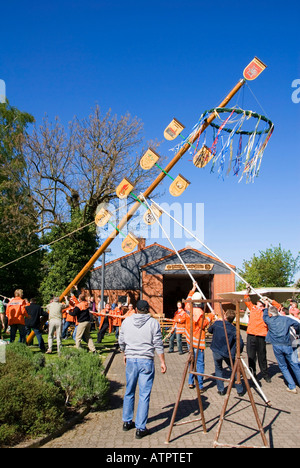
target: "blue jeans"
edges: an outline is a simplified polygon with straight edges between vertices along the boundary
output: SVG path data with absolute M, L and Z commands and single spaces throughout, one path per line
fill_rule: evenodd
M 67 337 L 67 333 L 69 326 L 74 322 L 65 321 L 63 325 L 62 333 L 62 337 L 63 339 Z
M 174 332 L 171 336 L 169 342 L 169 351 L 172 352 L 174 351 L 174 343 L 176 337 L 177 345 L 179 353 L 182 353 L 182 334 L 181 334 Z
M 26 331 L 26 335 L 29 335 L 31 332 L 32 331 L 34 332 L 36 337 L 38 341 L 39 347 L 42 352 L 45 352 L 45 344 L 40 329 L 28 327 L 26 325 L 25 329 Z
M 223 378 L 223 360 L 231 369 L 231 363 L 229 358 L 224 357 L 219 354 L 215 352 L 213 352 L 213 357 L 215 365 L 215 376 L 218 377 Z M 216 379 L 216 382 L 218 391 L 223 392 L 224 390 L 224 382 Z M 238 393 L 243 393 L 243 385 L 241 384 L 235 384 L 236 389 Z
M 288 385 L 289 389 L 294 390 L 296 386 L 295 382 L 288 368 L 288 364 L 293 372 L 299 386 L 300 386 L 300 370 L 298 362 L 297 363 L 293 355 L 294 351 L 291 346 L 281 345 L 273 345 L 273 350 L 279 366 L 284 378 Z
M 150 398 L 150 396 L 153 384 L 155 373 L 154 361 L 150 359 L 127 358 L 126 363 L 126 389 L 123 406 L 123 422 L 132 422 L 134 414 L 135 394 L 137 383 L 139 386 L 139 399 L 135 423 L 136 429 L 145 430 L 148 417 Z
M 196 372 L 203 373 L 204 373 L 205 368 L 204 359 L 204 350 L 199 349 L 198 356 L 196 364 Z M 194 383 L 195 375 L 191 374 L 189 374 L 188 383 L 190 385 L 194 385 Z M 203 389 L 203 376 L 199 376 L 201 375 L 197 376 L 200 389 Z M 196 355 L 197 349 L 194 348 L 193 350 L 194 354 L 194 358 L 196 358 Z
M 10 341 L 12 344 L 15 340 L 17 331 L 18 329 L 20 334 L 20 338 L 19 342 L 24 343 L 26 343 L 26 334 L 25 325 L 17 324 L 12 324 L 14 325 L 10 325 Z

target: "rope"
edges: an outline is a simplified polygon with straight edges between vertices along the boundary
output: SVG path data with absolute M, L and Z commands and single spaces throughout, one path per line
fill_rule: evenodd
M 95 223 L 93 221 L 89 223 L 79 228 L 78 228 L 70 233 L 63 236 L 53 241 L 48 244 L 45 244 L 33 251 L 15 259 L 15 260 L 1 266 L 0 265 L 0 269 L 2 269 L 12 264 L 37 252 L 54 244 L 55 243 L 60 241 L 89 226 Z M 123 205 L 123 206 L 118 208 L 111 213 L 114 213 L 127 205 Z M 115 229 L 115 226 L 110 222 L 110 223 Z M 125 234 L 120 233 L 123 235 Z
M 60 241 L 67 237 L 68 237 L 77 232 L 87 227 L 94 223 L 94 221 L 84 226 L 77 229 L 70 233 L 65 235 L 58 239 L 53 241 L 48 244 L 43 245 L 37 249 L 18 258 L 4 265 L 0 266 L 0 269 L 2 269 L 16 262 L 33 254 L 41 250 L 54 244 L 55 243 Z
M 261 108 L 265 116 L 269 118 L 268 115 L 261 104 L 258 99 L 255 95 L 251 88 L 250 87 L 247 81 L 246 80 L 246 84 L 252 95 L 258 104 Z
M 9 298 L 1 294 L 0 293 L 0 297 L 5 298 L 3 299 L 11 300 L 11 298 Z
M 147 204 L 148 208 L 166 236 L 180 261 L 184 267 L 186 271 L 190 277 L 193 283 L 195 283 L 198 290 L 204 300 L 206 300 L 206 298 L 197 283 L 188 269 L 184 261 L 175 247 L 170 238 L 159 221 L 156 215 L 150 206 L 143 194 L 139 195 L 144 201 Z M 213 309 L 210 304 L 211 303 L 207 303 L 208 307 L 210 308 L 211 312 L 215 313 Z
M 154 200 L 150 199 L 158 208 L 166 214 L 173 220 L 181 227 L 198 242 L 206 249 L 216 258 L 227 268 L 244 283 L 247 287 L 250 286 L 253 292 L 259 296 L 261 299 L 263 296 L 255 290 L 252 286 L 247 283 L 245 279 L 240 276 L 240 275 L 215 253 L 210 249 L 201 241 L 190 231 L 177 220 L 173 217 L 167 212 L 159 205 Z

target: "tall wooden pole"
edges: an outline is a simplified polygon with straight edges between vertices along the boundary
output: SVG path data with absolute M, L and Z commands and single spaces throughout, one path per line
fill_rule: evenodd
M 95 263 L 116 237 L 133 216 L 140 206 L 140 202 L 136 201 L 128 212 L 122 219 L 119 224 L 104 242 L 74 279 L 60 295 L 60 301 L 62 302 L 65 296 L 67 296 L 73 287 L 78 284 L 91 269 Z M 190 149 L 190 145 L 194 143 L 205 130 L 212 122 L 216 118 L 216 114 L 211 114 L 202 125 L 200 128 L 177 153 L 164 170 L 157 177 L 143 194 L 145 198 L 151 194 L 168 173 L 176 164 L 186 152 Z M 240 79 L 239 81 L 220 104 L 218 107 L 226 107 L 227 104 L 242 87 L 246 81 L 245 79 Z M 27 344 L 31 343 L 35 335 L 33 331 L 32 331 L 26 340 Z
M 135 213 L 140 208 L 140 203 L 136 201 L 126 215 L 122 219 L 117 227 L 109 236 L 88 262 L 69 285 L 63 292 L 60 297 L 61 302 L 74 286 L 78 284 L 87 273 L 102 254 L 108 247 L 119 233 L 129 221 Z M 196 133 L 191 138 L 177 153 L 163 171 L 157 177 L 143 194 L 145 198 L 149 196 L 164 178 L 167 174 L 190 148 L 190 144 L 193 144 L 211 123 L 216 118 L 216 114 L 211 114 Z M 246 81 L 245 79 L 241 79 L 221 103 L 218 107 L 225 107 L 233 97 L 242 87 Z

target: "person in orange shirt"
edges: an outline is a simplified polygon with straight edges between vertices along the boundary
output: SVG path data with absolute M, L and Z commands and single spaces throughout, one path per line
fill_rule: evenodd
M 123 307 L 121 302 L 119 302 L 115 308 L 115 309 L 110 311 L 110 314 L 114 316 L 116 316 L 112 318 L 112 326 L 114 327 L 115 333 L 116 338 L 118 339 L 119 333 L 119 329 L 122 323 L 122 319 L 123 313 L 122 307 Z
M 98 334 L 97 335 L 97 343 L 101 343 L 108 328 L 110 334 L 112 331 L 112 322 L 111 307 L 109 303 L 105 305 L 105 309 L 104 309 L 100 312 L 92 312 L 93 315 L 101 317 Z
M 190 304 L 186 305 L 185 335 L 189 348 L 192 344 L 195 359 L 199 342 L 199 350 L 196 365 L 196 372 L 204 374 L 205 368 L 204 353 L 206 346 L 205 339 L 206 329 L 211 323 L 215 316 L 214 312 L 205 315 L 204 320 L 203 317 L 204 312 L 201 306 L 202 296 L 199 292 L 195 292 L 197 287 L 197 283 L 194 283 L 193 287 L 188 296 L 187 300 L 192 299 L 193 301 L 193 339 L 191 344 L 190 327 L 191 327 L 190 312 Z M 194 382 L 195 376 L 190 372 L 188 382 L 189 388 L 193 389 L 195 387 Z M 203 386 L 203 378 L 202 374 L 197 376 L 201 394 L 204 391 Z M 200 331 L 202 326 L 202 332 Z
M 8 319 L 8 326 L 10 326 L 10 341 L 12 344 L 15 340 L 17 330 L 19 330 L 20 336 L 20 343 L 26 343 L 26 339 L 25 318 L 29 317 L 29 316 L 25 308 L 27 304 L 23 297 L 23 289 L 17 289 L 14 293 L 14 298 L 10 300 L 7 306 L 6 311 L 6 315 Z
M 174 344 L 175 338 L 176 338 L 178 350 L 179 354 L 183 354 L 182 341 L 182 336 L 185 332 L 185 316 L 186 314 L 182 306 L 182 305 L 181 301 L 177 302 L 177 311 L 175 312 L 173 320 L 174 320 L 174 331 L 170 338 L 169 345 L 169 351 L 167 352 L 171 353 L 174 352 Z
M 129 304 L 128 307 L 128 311 L 123 315 L 121 319 L 122 321 L 128 317 L 129 317 L 134 314 L 136 313 L 135 308 L 134 310 L 133 304 Z
M 69 300 L 69 305 L 63 311 L 63 316 L 64 322 L 62 332 L 62 339 L 66 339 L 67 337 L 68 328 L 69 328 L 73 323 L 75 326 L 78 325 L 76 316 L 72 316 L 69 312 L 73 312 L 74 308 L 79 304 L 79 301 L 74 294 L 72 294 Z
M 77 317 L 77 322 L 78 324 L 76 334 L 76 347 L 78 350 L 81 346 L 81 342 L 83 338 L 86 342 L 90 351 L 96 354 L 96 349 L 92 339 L 90 335 L 91 324 L 90 323 L 90 312 L 89 303 L 84 293 L 81 293 L 78 298 L 78 302 L 72 311 L 69 312 L 71 316 Z
M 290 300 L 289 314 L 293 316 L 298 319 L 300 319 L 300 311 L 298 307 L 298 302 L 296 300 L 292 299 L 293 300 Z
M 262 376 L 267 383 L 270 383 L 271 381 L 268 371 L 266 343 L 266 336 L 268 332 L 268 328 L 263 319 L 263 312 L 265 308 L 264 302 L 258 300 L 255 306 L 250 299 L 251 286 L 247 288 L 247 293 L 244 297 L 245 306 L 250 310 L 249 321 L 247 329 L 247 346 L 248 364 L 256 379 L 256 366 L 257 360 L 261 371 Z

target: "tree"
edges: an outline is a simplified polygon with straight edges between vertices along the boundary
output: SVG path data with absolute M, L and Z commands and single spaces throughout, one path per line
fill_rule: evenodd
M 74 278 L 91 257 L 97 247 L 97 238 L 95 232 L 95 225 L 93 224 L 82 229 L 77 230 L 82 220 L 82 212 L 76 212 L 72 214 L 71 221 L 52 228 L 48 235 L 44 237 L 47 243 L 55 242 L 49 249 L 44 258 L 43 267 L 43 277 L 40 288 L 40 294 L 43 299 L 44 304 L 48 303 L 53 296 L 59 296 L 65 288 Z M 79 289 L 85 284 L 78 284 Z
M 66 130 L 57 118 L 53 125 L 46 117 L 39 128 L 35 127 L 31 135 L 27 135 L 25 145 L 28 183 L 33 201 L 39 213 L 40 232 L 45 231 L 64 222 L 70 221 L 71 215 L 71 210 L 81 210 L 83 223 L 93 221 L 98 204 L 107 203 L 117 198 L 115 191 L 117 186 L 125 176 L 137 186 L 139 190 L 146 186 L 147 180 L 153 176 L 153 171 L 143 171 L 139 163 L 142 153 L 146 150 L 142 146 L 142 123 L 128 114 L 118 119 L 109 112 L 103 117 L 98 106 L 88 118 L 80 120 L 75 117 Z
M 267 251 L 260 251 L 259 255 L 255 255 L 248 261 L 244 260 L 242 269 L 239 272 L 242 277 L 252 286 L 255 288 L 264 287 L 289 287 L 293 282 L 294 277 L 300 266 L 300 255 L 294 257 L 290 250 L 286 251 L 279 246 L 277 247 L 272 247 L 265 250 Z M 239 283 L 236 288 L 240 290 L 244 288 L 244 283 Z
M 11 106 L 7 102 L 0 105 L 0 227 L 0 274 L 1 294 L 11 296 L 13 291 L 18 287 L 22 287 L 28 295 L 35 295 L 37 290 L 39 281 L 40 263 L 42 254 L 38 253 L 25 259 L 2 268 L 1 267 L 39 247 L 39 241 L 36 231 L 36 214 L 27 185 L 24 182 L 24 177 L 26 165 L 23 152 L 23 143 L 26 136 L 27 127 L 34 122 L 34 117 Z
M 24 145 L 27 167 L 27 182 L 32 202 L 36 208 L 38 228 L 44 244 L 93 222 L 97 208 L 100 204 L 112 202 L 117 199 L 116 188 L 125 176 L 135 185 L 137 193 L 148 185 L 149 178 L 153 178 L 154 169 L 149 171 L 143 171 L 140 166 L 140 159 L 146 149 L 142 145 L 142 123 L 128 114 L 119 119 L 110 112 L 103 116 L 98 105 L 88 118 L 80 120 L 75 117 L 66 129 L 57 118 L 52 125 L 46 117 L 39 129 L 35 126 L 32 133 L 26 137 Z M 98 240 L 95 225 L 77 232 L 70 237 L 50 247 L 44 257 L 44 279 L 41 285 L 41 293 L 45 299 L 55 292 L 59 293 L 66 287 L 92 256 L 96 250 Z M 153 142 L 150 146 L 154 147 L 158 145 Z

